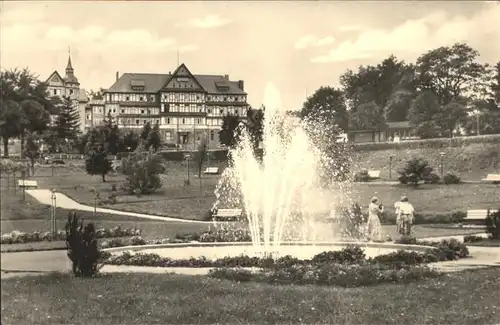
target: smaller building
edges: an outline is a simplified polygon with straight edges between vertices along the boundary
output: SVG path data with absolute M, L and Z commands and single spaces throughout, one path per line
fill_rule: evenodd
M 349 141 L 356 143 L 383 142 L 388 142 L 408 139 L 413 137 L 412 127 L 410 125 L 409 121 L 402 121 L 400 122 L 388 122 L 387 127 L 383 130 L 372 129 L 364 130 L 353 130 L 348 132 Z
M 74 106 L 79 113 L 80 119 L 80 130 L 84 132 L 85 126 L 85 106 L 87 105 L 88 99 L 85 89 L 81 89 L 78 79 L 75 75 L 72 65 L 71 57 L 69 55 L 64 78 L 63 78 L 56 69 L 46 80 L 48 92 L 51 97 L 58 97 L 61 99 L 68 96 L 72 101 Z M 55 111 L 51 113 L 51 123 L 54 123 L 57 117 L 59 112 Z

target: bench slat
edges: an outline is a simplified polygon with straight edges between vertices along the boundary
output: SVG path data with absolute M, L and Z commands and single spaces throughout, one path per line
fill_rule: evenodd
M 207 167 L 204 172 L 206 174 L 218 174 L 219 172 L 219 168 L 217 167 Z
M 373 170 L 369 170 L 368 173 L 368 175 L 372 178 L 380 178 L 380 171 Z
M 488 174 L 486 178 L 482 179 L 482 181 L 491 181 L 495 182 L 500 181 L 500 174 Z
M 21 187 L 37 187 L 37 181 L 31 180 L 18 180 L 18 186 Z
M 478 219 L 485 219 L 487 216 L 488 210 L 468 210 L 467 213 L 467 215 L 465 219 L 471 220 Z M 498 210 L 490 210 L 490 213 L 494 213 Z

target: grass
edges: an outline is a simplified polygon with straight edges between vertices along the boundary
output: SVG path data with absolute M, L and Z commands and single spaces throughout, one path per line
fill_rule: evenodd
M 440 169 L 440 152 L 444 152 L 444 172 L 451 172 L 456 174 L 465 180 L 474 181 L 479 181 L 489 173 L 498 173 L 500 168 L 500 151 L 497 143 L 469 143 L 460 147 L 429 148 L 402 148 L 378 150 L 360 150 L 356 152 L 354 160 L 358 163 L 360 169 L 381 170 L 380 176 L 382 180 L 389 180 L 389 170 L 390 156 L 393 156 L 392 163 L 392 179 L 396 180 L 398 176 L 397 171 L 403 168 L 407 161 L 411 158 L 422 157 L 426 159 L 439 175 Z
M 500 239 L 490 239 L 484 238 L 483 240 L 472 242 L 467 242 L 466 245 L 471 246 L 493 247 L 500 247 Z
M 299 324 L 429 324 L 496 324 L 500 318 L 500 308 L 497 303 L 500 286 L 498 279 L 499 268 L 487 269 L 448 274 L 439 278 L 402 285 L 388 285 L 351 289 L 334 287 L 269 285 L 260 283 L 237 283 L 197 276 L 142 274 L 113 274 L 91 279 L 76 279 L 68 275 L 55 274 L 2 280 L 2 324 L 115 324 Z
M 140 196 L 129 195 L 119 191 L 116 204 L 101 202 L 100 206 L 119 210 L 198 220 L 204 220 L 209 210 L 215 201 L 214 191 L 220 176 L 203 176 L 201 190 L 197 178 L 191 177 L 191 186 L 185 186 L 186 171 L 185 164 L 170 161 L 167 168 L 168 172 L 164 177 L 163 187 L 158 193 Z M 500 191 L 500 185 L 486 184 L 432 185 L 423 185 L 416 188 L 401 185 L 371 184 L 353 184 L 352 195 L 356 201 L 365 207 L 373 195 L 377 196 L 390 211 L 393 205 L 406 192 L 418 213 L 446 213 L 461 210 L 484 208 L 497 208 L 496 192 Z M 100 194 L 99 202 L 107 200 L 111 194 L 112 185 L 119 185 L 125 178 L 121 175 L 109 175 L 107 182 L 103 183 L 98 176 L 90 176 L 85 174 L 83 170 L 75 168 L 65 168 L 52 177 L 49 170 L 40 168 L 32 178 L 37 180 L 40 188 L 55 188 L 77 201 L 89 205 L 94 205 L 94 199 L 91 189 L 95 188 Z M 337 193 L 332 193 L 333 198 Z

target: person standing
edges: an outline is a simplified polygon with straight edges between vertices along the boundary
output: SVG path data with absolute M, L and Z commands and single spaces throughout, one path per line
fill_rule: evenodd
M 402 226 L 402 235 L 408 236 L 411 235 L 411 230 L 413 222 L 415 210 L 411 203 L 409 203 L 408 197 L 404 196 L 401 201 L 402 201 L 399 205 L 399 212 L 401 217 L 400 218 Z
M 368 237 L 370 241 L 383 241 L 382 236 L 380 217 L 379 218 L 380 214 L 384 211 L 383 206 L 379 201 L 377 197 L 372 197 L 371 202 L 368 208 L 368 220 L 367 225 Z
M 403 233 L 402 221 L 401 220 L 400 205 L 403 201 L 404 196 L 402 196 L 398 202 L 397 200 L 394 204 L 395 213 L 396 217 L 396 227 L 397 233 L 402 235 Z

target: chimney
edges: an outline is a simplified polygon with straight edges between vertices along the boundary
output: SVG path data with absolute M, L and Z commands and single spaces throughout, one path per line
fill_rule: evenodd
M 225 74 L 227 75 L 224 76 L 226 80 L 229 80 L 229 75 Z
M 243 80 L 239 80 L 238 83 L 238 88 L 242 90 L 243 92 L 244 90 L 244 82 Z
M 119 78 L 119 71 L 117 71 L 116 74 L 116 82 Z

